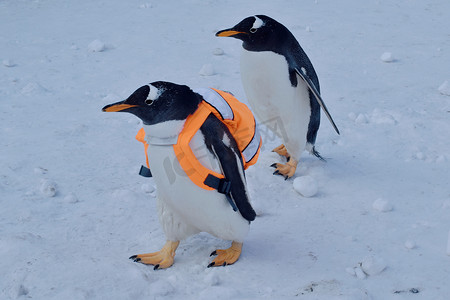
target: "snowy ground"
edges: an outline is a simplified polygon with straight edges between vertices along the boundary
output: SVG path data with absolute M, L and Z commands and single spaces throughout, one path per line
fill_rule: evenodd
M 450 225 L 450 4 L 447 0 L 347 1 L 231 1 L 194 0 L 178 1 L 50 1 L 2 0 L 0 4 L 0 271 L 0 299 L 151 299 L 156 298 L 213 299 L 288 298 L 311 299 L 449 299 L 450 257 L 447 253 Z M 133 138 L 140 124 L 133 115 L 101 113 L 102 106 L 126 97 L 139 86 L 157 80 L 167 80 L 195 87 L 210 86 L 231 91 L 245 102 L 239 74 L 240 41 L 228 38 L 215 38 L 214 33 L 254 14 L 268 14 L 290 28 L 312 60 L 320 79 L 323 97 L 341 131 L 338 137 L 324 117 L 316 147 L 329 160 L 326 164 L 305 153 L 295 177 L 310 176 L 319 189 L 315 196 L 307 198 L 295 192 L 293 183 L 271 175 L 270 164 L 279 159 L 269 151 L 280 142 L 264 131 L 265 145 L 259 163 L 248 171 L 248 182 L 254 205 L 260 215 L 253 223 L 240 260 L 232 267 L 206 269 L 211 251 L 229 244 L 203 233 L 181 243 L 173 268 L 161 271 L 128 260 L 129 255 L 159 250 L 165 240 L 157 219 L 153 181 L 136 175 L 144 159 L 143 147 Z

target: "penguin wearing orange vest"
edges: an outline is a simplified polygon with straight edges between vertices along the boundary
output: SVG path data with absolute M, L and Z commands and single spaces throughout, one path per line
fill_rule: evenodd
M 207 190 L 193 183 L 180 164 L 174 148 L 188 118 L 197 111 L 202 101 L 202 96 L 184 85 L 158 81 L 141 87 L 132 94 L 126 100 L 105 106 L 102 110 L 106 112 L 127 112 L 133 114 L 142 120 L 148 144 L 148 162 L 157 187 L 157 202 L 159 219 L 167 240 L 161 250 L 157 252 L 130 256 L 134 261 L 154 266 L 154 270 L 170 267 L 174 262 L 175 252 L 181 240 L 200 232 L 206 232 L 222 239 L 232 241 L 231 247 L 227 249 L 218 249 L 210 255 L 218 255 L 207 267 L 223 266 L 235 263 L 239 258 L 244 240 L 249 230 L 250 222 L 254 220 L 256 215 L 249 201 L 242 158 L 235 139 L 228 129 L 214 114 L 210 114 L 189 142 L 190 147 L 200 162 L 208 168 L 224 177 L 230 185 L 228 196 L 215 190 Z M 230 200 L 235 204 L 236 211 L 230 205 Z

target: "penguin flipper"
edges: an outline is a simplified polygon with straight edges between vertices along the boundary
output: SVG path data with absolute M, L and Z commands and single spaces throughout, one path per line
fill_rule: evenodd
M 329 112 L 324 102 L 314 84 L 310 78 L 300 69 L 302 68 L 295 68 L 295 72 L 304 80 L 314 95 L 318 103 L 319 103 L 328 119 L 334 128 L 338 135 L 339 134 L 340 134 L 339 130 L 336 125 Z
M 246 188 L 244 169 L 241 155 L 238 149 L 236 142 L 226 126 L 213 115 L 211 114 L 206 120 L 200 129 L 204 136 L 206 145 L 211 152 L 218 160 L 222 171 L 226 179 L 231 182 L 231 198 L 235 203 L 242 217 L 249 221 L 254 221 L 256 214 L 249 201 Z

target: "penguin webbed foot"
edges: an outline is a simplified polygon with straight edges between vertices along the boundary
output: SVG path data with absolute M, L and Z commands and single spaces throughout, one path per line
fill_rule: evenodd
M 211 268 L 209 267 L 214 267 L 230 265 L 234 263 L 239 259 L 242 249 L 242 243 L 236 242 L 233 241 L 231 247 L 227 249 L 218 249 L 212 252 L 210 256 L 218 256 L 206 267 Z
M 142 254 L 134 255 L 128 258 L 136 262 L 154 266 L 154 270 L 167 268 L 173 265 L 174 260 L 175 252 L 179 244 L 179 241 L 167 241 L 166 243 L 160 251 L 151 253 Z
M 294 175 L 297 167 L 297 161 L 293 159 L 290 159 L 286 164 L 276 163 L 275 163 L 270 166 L 276 169 L 273 173 L 273 175 L 279 175 L 283 176 L 286 180 Z

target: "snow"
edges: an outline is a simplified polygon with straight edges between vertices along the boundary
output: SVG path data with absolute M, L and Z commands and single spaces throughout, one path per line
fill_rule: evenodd
M 437 88 L 450 78 L 450 41 L 447 37 L 449 2 L 444 0 L 406 1 L 304 1 L 286 0 L 284 6 L 275 1 L 213 1 L 209 0 L 169 1 L 91 1 L 22 1 L 0 0 L 0 62 L 0 202 L 0 299 L 209 299 L 213 298 L 256 299 L 447 299 L 450 292 L 448 267 L 450 262 L 450 172 L 450 101 L 448 95 Z M 239 261 L 231 266 L 207 269 L 212 251 L 229 246 L 229 242 L 217 239 L 207 234 L 200 234 L 181 242 L 172 268 L 157 271 L 127 259 L 131 255 L 159 250 L 166 241 L 157 217 L 154 180 L 136 175 L 145 160 L 143 146 L 133 138 L 141 126 L 134 116 L 124 113 L 102 113 L 103 106 L 126 98 L 138 87 L 161 79 L 196 87 L 213 87 L 229 91 L 246 103 L 239 72 L 240 41 L 232 38 L 216 38 L 214 32 L 233 26 L 244 18 L 257 14 L 267 14 L 290 28 L 312 60 L 320 80 L 322 96 L 342 133 L 338 137 L 323 115 L 316 146 L 326 163 L 304 152 L 293 180 L 272 175 L 271 163 L 284 161 L 272 151 L 281 141 L 262 125 L 261 132 L 264 142 L 259 162 L 246 171 L 249 191 L 258 216 L 252 224 Z M 319 190 L 313 198 L 302 197 L 294 190 L 294 180 L 303 176 L 312 176 Z M 395 209 L 383 214 L 372 207 L 376 199 L 386 199 Z M 94 40 L 102 41 L 108 51 L 92 52 L 88 46 Z M 386 50 L 396 55 L 396 63 L 382 63 L 379 58 Z M 206 64 L 214 66 L 215 76 L 199 76 L 199 69 Z M 368 275 L 361 269 L 364 265 L 376 275 Z M 224 55 L 214 55 L 215 48 L 223 49 Z M 414 241 L 415 248 L 406 247 L 407 240 Z M 371 268 L 366 257 L 376 259 Z
M 384 62 L 388 63 L 396 61 L 395 60 L 395 59 L 392 53 L 390 52 L 385 52 L 381 55 L 380 59 Z
M 391 203 L 387 200 L 380 198 L 376 200 L 375 200 L 373 204 L 373 208 L 377 211 L 382 212 L 388 212 L 393 210 L 393 207 Z
M 215 48 L 212 53 L 213 53 L 213 55 L 219 56 L 224 55 L 224 50 L 221 48 Z
M 199 73 L 199 75 L 204 76 L 211 76 L 216 74 L 215 69 L 214 71 L 214 66 L 211 64 L 204 64 L 200 70 Z
M 380 257 L 371 256 L 366 258 L 361 262 L 361 268 L 365 274 L 369 275 L 370 276 L 377 275 L 384 271 L 386 269 L 387 265 L 384 259 Z
M 10 59 L 4 59 L 2 62 L 5 67 L 13 67 L 17 65 Z
M 145 183 L 143 185 L 142 183 L 141 189 L 143 192 L 148 193 L 152 193 L 156 190 L 155 189 L 152 185 Z
M 97 39 L 97 40 L 92 41 L 88 46 L 88 50 L 91 52 L 102 52 L 106 50 L 106 45 L 101 41 Z
M 441 94 L 445 95 L 450 96 L 450 85 L 449 81 L 445 81 L 439 86 L 438 90 Z
M 313 177 L 312 177 L 308 175 L 304 176 L 300 176 L 294 179 L 293 184 L 294 189 L 301 195 L 305 197 L 312 197 L 317 194 L 318 190 L 318 187 Z
M 449 230 L 448 238 L 447 247 L 447 252 L 446 250 L 447 255 L 449 255 L 450 257 L 450 232 Z
M 412 249 L 416 248 L 416 244 L 415 241 L 409 240 L 408 239 L 405 243 L 405 247 L 408 249 Z
M 366 279 L 367 275 L 360 267 L 356 267 L 353 269 L 355 274 L 358 279 Z
M 47 197 L 53 197 L 55 196 L 57 191 L 55 183 L 49 180 L 43 179 L 41 182 L 40 186 L 40 190 L 43 195 Z

